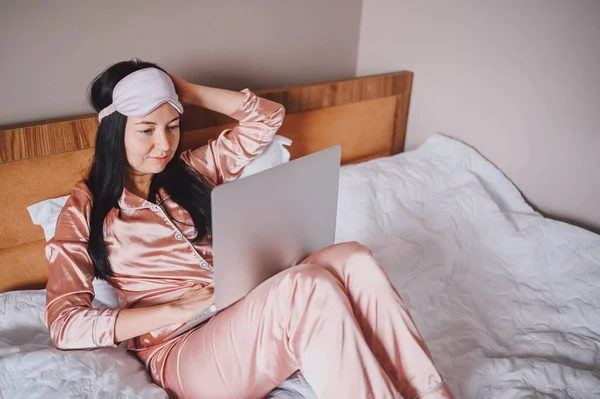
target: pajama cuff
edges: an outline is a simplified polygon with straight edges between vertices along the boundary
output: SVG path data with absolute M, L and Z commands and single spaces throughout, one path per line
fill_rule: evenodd
M 449 389 L 446 383 L 439 375 L 433 374 L 424 374 L 411 379 L 411 386 L 416 388 L 417 393 L 411 396 L 410 399 L 432 399 L 436 398 L 443 399 L 450 399 L 453 397 L 449 393 Z
M 254 120 L 261 119 L 263 123 L 269 126 L 280 126 L 283 120 L 285 110 L 281 104 L 275 102 L 258 96 L 248 89 L 245 89 L 240 92 L 245 94 L 245 95 L 237 110 L 236 110 L 228 116 L 238 121 L 243 122 L 250 120 Z
M 115 340 L 115 333 L 116 319 L 120 309 L 98 309 L 93 323 L 92 334 L 92 340 L 95 346 L 100 347 L 117 347 Z

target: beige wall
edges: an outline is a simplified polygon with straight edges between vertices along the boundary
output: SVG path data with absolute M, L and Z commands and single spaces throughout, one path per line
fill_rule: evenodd
M 600 192 L 600 0 L 505 0 L 501 1 L 369 0 L 362 0 L 305 0 L 299 3 L 285 0 L 154 1 L 80 0 L 0 0 L 0 125 L 89 113 L 85 92 L 91 78 L 111 63 L 135 57 L 153 61 L 194 82 L 236 89 L 274 87 L 406 69 L 414 70 L 415 76 L 406 148 L 416 148 L 429 134 L 440 132 L 460 138 L 478 149 L 508 175 L 532 203 L 547 213 L 600 230 L 600 212 L 597 205 Z
M 91 112 L 85 97 L 87 87 L 92 78 L 111 63 L 135 57 L 159 63 L 169 70 L 195 82 L 237 89 L 247 86 L 256 89 L 351 77 L 355 76 L 361 6 L 361 0 L 304 0 L 300 2 L 283 0 L 220 0 L 216 1 L 106 0 L 0 0 L 0 126 L 34 120 L 76 115 Z
M 358 76 L 404 69 L 413 70 L 415 74 L 407 137 L 407 148 L 414 148 L 436 131 L 459 138 L 475 147 L 507 174 L 533 204 L 550 214 L 600 230 L 600 0 L 506 0 L 500 1 L 364 0 L 357 69 Z

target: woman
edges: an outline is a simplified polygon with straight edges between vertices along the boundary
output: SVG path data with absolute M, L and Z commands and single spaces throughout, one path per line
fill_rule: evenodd
M 211 187 L 236 179 L 246 165 L 269 144 L 284 119 L 284 107 L 245 90 L 240 93 L 190 84 L 166 73 L 156 65 L 135 60 L 114 64 L 93 81 L 89 97 L 100 118 L 93 163 L 88 178 L 76 185 L 59 218 L 54 238 L 45 247 L 50 266 L 45 320 L 55 345 L 62 349 L 113 347 L 124 340 L 146 365 L 154 380 L 172 395 L 181 398 L 262 398 L 299 368 L 319 398 L 451 398 L 403 302 L 367 248 L 355 243 L 339 244 L 319 251 L 302 262 L 264 282 L 239 302 L 215 315 L 210 321 L 171 340 L 165 339 L 176 329 L 204 311 L 213 303 L 210 198 Z M 228 115 L 240 122 L 203 147 L 181 153 L 179 120 L 183 103 L 194 104 Z M 120 295 L 121 309 L 92 309 L 94 276 L 107 280 Z

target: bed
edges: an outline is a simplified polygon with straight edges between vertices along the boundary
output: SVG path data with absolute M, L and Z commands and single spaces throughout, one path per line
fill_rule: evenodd
M 257 92 L 286 106 L 287 117 L 279 133 L 294 140 L 290 152 L 293 158 L 336 144 L 343 146 L 336 242 L 356 240 L 369 246 L 405 300 L 439 368 L 458 398 L 600 398 L 600 236 L 544 217 L 531 208 L 508 179 L 475 150 L 452 138 L 435 134 L 416 150 L 402 153 L 413 74 L 406 71 L 354 79 Z M 41 228 L 32 224 L 25 208 L 38 201 L 63 196 L 82 177 L 91 155 L 96 123 L 94 115 L 13 127 L 0 131 L 0 201 L 3 211 L 0 215 L 0 398 L 73 397 L 165 398 L 167 393 L 152 383 L 140 362 L 122 348 L 62 352 L 52 348 L 42 319 L 45 297 L 46 261 L 43 254 L 44 236 Z M 186 110 L 184 147 L 201 145 L 231 123 L 227 118 L 199 109 Z M 301 374 L 295 374 L 268 396 L 272 398 L 314 398 Z M 102 307 L 111 300 L 110 292 L 97 291 L 95 304 Z

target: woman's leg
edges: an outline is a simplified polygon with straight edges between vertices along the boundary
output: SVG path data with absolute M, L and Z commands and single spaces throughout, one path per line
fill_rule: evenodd
M 218 314 L 206 324 L 192 333 L 173 348 L 166 360 L 166 388 L 179 398 L 262 398 L 299 368 L 319 398 L 377 399 L 402 398 L 374 356 L 364 338 L 342 285 L 330 272 L 319 266 L 304 264 L 289 269 L 264 282 L 243 299 Z
M 426 398 L 449 398 L 453 396 L 435 367 L 428 350 L 404 303 L 384 272 L 377 263 L 369 249 L 356 242 L 349 242 L 328 247 L 308 257 L 303 263 L 319 264 L 329 270 L 344 287 L 347 292 L 357 319 L 366 339 L 379 362 L 397 388 L 405 398 L 421 397 Z

